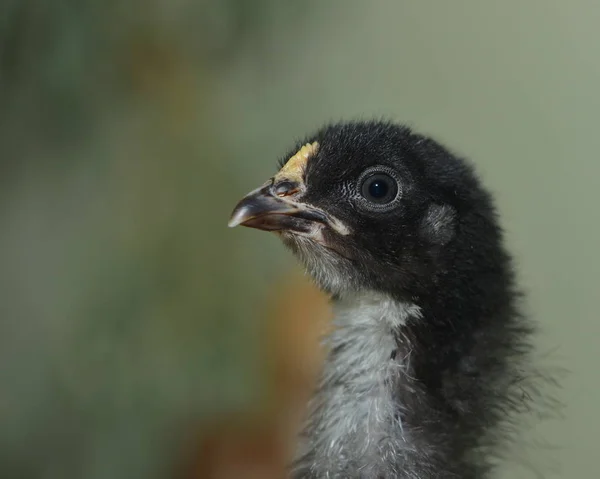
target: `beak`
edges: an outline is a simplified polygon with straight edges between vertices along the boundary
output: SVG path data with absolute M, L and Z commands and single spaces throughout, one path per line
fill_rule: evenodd
M 229 227 L 234 227 L 239 225 L 269 231 L 286 231 L 310 237 L 314 240 L 322 241 L 322 230 L 327 227 L 342 235 L 349 235 L 349 229 L 340 221 L 319 208 L 299 201 L 299 193 L 305 190 L 304 175 L 307 163 L 318 151 L 319 147 L 318 142 L 302 146 L 296 154 L 291 157 L 277 174 L 261 187 L 249 193 L 239 202 L 232 213 L 229 223 Z
M 271 181 L 262 187 L 249 193 L 239 202 L 233 211 L 228 226 L 233 227 L 240 225 L 268 231 L 287 231 L 306 234 L 313 232 L 315 228 L 332 224 L 327 214 L 320 209 L 292 199 L 288 196 L 278 196 L 275 192 Z

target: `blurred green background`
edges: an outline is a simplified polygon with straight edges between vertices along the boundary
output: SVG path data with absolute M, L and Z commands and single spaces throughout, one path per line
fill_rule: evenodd
M 557 449 L 528 449 L 527 460 L 553 466 L 557 477 L 596 478 L 600 473 L 596 442 L 600 429 L 597 337 L 600 333 L 596 304 L 600 273 L 600 225 L 598 207 L 600 92 L 600 3 L 589 0 L 488 2 L 457 0 L 450 2 L 359 1 L 181 0 L 3 0 L 0 4 L 0 478 L 68 479 L 174 478 L 189 435 L 201 434 L 204 421 L 260 400 L 265 378 L 259 348 L 261 302 L 294 262 L 275 238 L 252 231 L 226 229 L 227 217 L 238 198 L 273 174 L 276 160 L 296 138 L 330 120 L 382 116 L 406 122 L 472 159 L 496 196 L 523 284 L 529 294 L 529 310 L 541 324 L 540 349 L 554 349 L 558 362 L 572 372 L 563 381 L 564 420 L 546 421 L 535 433 Z M 520 467 L 508 464 L 502 477 L 533 477 Z

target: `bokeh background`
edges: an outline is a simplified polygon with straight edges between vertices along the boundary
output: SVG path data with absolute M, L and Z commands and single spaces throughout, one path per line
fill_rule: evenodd
M 255 231 L 225 227 L 237 198 L 269 177 L 293 140 L 329 120 L 383 116 L 412 125 L 473 160 L 496 197 L 528 297 L 528 309 L 541 326 L 540 351 L 550 351 L 570 373 L 562 381 L 563 418 L 544 422 L 535 432 L 555 448 L 526 448 L 526 459 L 544 465 L 551 460 L 554 477 L 596 478 L 600 473 L 597 451 L 600 400 L 597 301 L 600 272 L 599 180 L 600 122 L 600 3 L 589 0 L 479 2 L 332 1 L 278 2 L 274 0 L 1 0 L 0 5 L 0 477 L 10 479 L 277 478 L 290 452 L 295 423 L 320 360 L 315 338 L 329 316 L 324 300 L 304 279 L 275 237 Z M 501 477 L 533 477 L 532 471 L 507 463 Z

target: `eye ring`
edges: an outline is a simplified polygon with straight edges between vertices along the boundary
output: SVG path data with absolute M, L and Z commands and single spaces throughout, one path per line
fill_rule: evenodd
M 394 207 L 398 202 L 402 192 L 401 184 L 398 173 L 391 168 L 384 166 L 375 166 L 365 170 L 360 176 L 357 185 L 357 195 L 359 202 L 365 207 L 372 210 L 388 210 Z

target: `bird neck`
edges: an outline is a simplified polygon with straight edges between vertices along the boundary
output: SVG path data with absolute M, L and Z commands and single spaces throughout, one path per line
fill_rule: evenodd
M 369 292 L 334 299 L 334 329 L 327 339 L 329 353 L 324 368 L 320 384 L 310 407 L 309 425 L 306 430 L 307 442 L 304 446 L 304 458 L 297 463 L 302 467 L 309 468 L 318 477 L 325 477 L 326 472 L 344 474 L 361 469 L 367 477 L 395 477 L 399 457 L 407 454 L 412 447 L 403 427 L 399 405 L 393 394 L 406 376 L 410 352 L 408 347 L 399 349 L 398 334 L 410 318 L 418 318 L 421 314 L 418 306 L 397 301 L 383 294 Z

